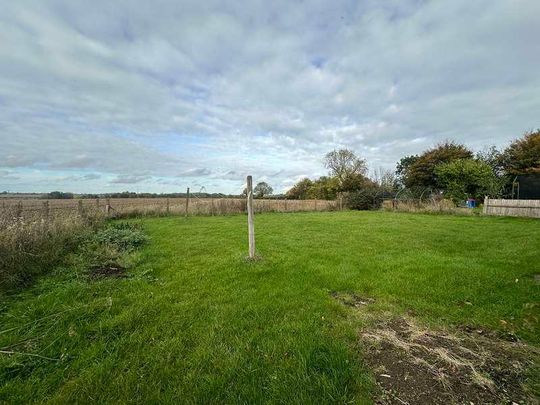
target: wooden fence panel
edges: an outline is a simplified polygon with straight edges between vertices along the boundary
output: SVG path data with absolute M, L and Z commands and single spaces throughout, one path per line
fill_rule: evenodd
M 510 216 L 516 216 L 540 218 L 540 200 L 528 200 L 492 199 L 485 197 L 483 211 L 487 215 Z

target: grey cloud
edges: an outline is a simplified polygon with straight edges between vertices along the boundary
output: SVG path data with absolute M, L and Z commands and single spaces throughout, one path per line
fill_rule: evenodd
M 125 175 L 122 175 L 110 181 L 110 183 L 115 184 L 134 184 L 143 182 L 151 178 L 150 176 Z
M 321 159 L 326 152 L 337 147 L 350 147 L 367 159 L 371 167 L 392 167 L 401 156 L 417 152 L 448 137 L 479 148 L 492 143 L 503 145 L 529 128 L 537 127 L 540 107 L 540 43 L 530 39 L 540 37 L 540 3 L 534 0 L 514 2 L 481 0 L 473 3 L 463 0 L 448 2 L 313 1 L 308 4 L 284 1 L 270 2 L 175 1 L 137 2 L 96 0 L 91 3 L 51 0 L 5 3 L 0 18 L 0 165 L 18 175 L 33 168 L 48 173 L 80 171 L 101 173 L 95 184 L 139 184 L 146 175 L 164 179 L 144 185 L 157 190 L 190 184 L 222 185 L 224 192 L 238 189 L 246 174 L 271 179 L 285 187 L 300 176 L 325 174 Z
M 194 169 L 189 169 L 183 172 L 178 174 L 178 177 L 202 177 L 210 175 L 212 172 L 210 169 L 206 168 L 192 168 Z

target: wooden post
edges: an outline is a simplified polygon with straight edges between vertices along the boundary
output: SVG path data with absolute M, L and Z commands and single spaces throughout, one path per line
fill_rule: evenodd
M 488 196 L 485 196 L 484 200 L 483 213 L 483 214 L 487 214 L 488 212 L 488 208 L 489 200 Z
M 190 193 L 190 189 L 188 186 L 187 191 L 186 201 L 185 212 L 185 217 L 188 217 L 189 203 Z
M 255 235 L 254 230 L 253 197 L 252 180 L 252 176 L 247 176 L 247 203 L 248 225 L 248 229 L 249 251 L 249 258 L 254 260 L 255 256 Z
M 110 214 L 111 205 L 110 207 L 110 199 L 108 198 L 106 199 L 105 212 L 107 216 Z
M 83 204 L 81 199 L 79 199 L 78 202 L 78 216 L 81 217 L 83 216 Z
M 16 208 L 16 217 L 18 218 L 22 218 L 23 212 L 23 207 L 22 202 L 23 201 L 19 200 L 17 205 Z
M 49 201 L 47 200 L 43 202 L 43 215 L 46 222 L 50 221 L 49 220 Z

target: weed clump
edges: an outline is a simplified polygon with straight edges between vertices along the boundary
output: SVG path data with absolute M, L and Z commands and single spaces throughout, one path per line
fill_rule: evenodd
M 112 246 L 121 251 L 128 251 L 137 249 L 147 242 L 148 238 L 144 233 L 141 226 L 137 223 L 119 222 L 117 223 L 113 223 L 109 226 L 97 232 L 94 237 L 95 241 L 103 245 L 107 245 Z

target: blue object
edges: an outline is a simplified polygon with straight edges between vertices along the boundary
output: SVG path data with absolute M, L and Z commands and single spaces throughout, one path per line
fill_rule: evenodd
M 471 209 L 476 207 L 476 200 L 471 198 L 469 198 L 468 200 L 467 198 L 466 204 L 467 208 L 471 208 Z

